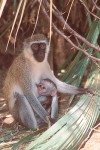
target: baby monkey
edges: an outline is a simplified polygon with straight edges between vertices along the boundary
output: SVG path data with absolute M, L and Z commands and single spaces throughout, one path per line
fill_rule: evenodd
M 53 81 L 52 81 L 49 79 L 45 79 L 41 80 L 41 81 L 37 86 L 37 90 L 40 98 L 42 96 L 51 97 L 52 98 L 51 102 L 52 100 L 51 104 L 51 108 L 50 111 L 51 109 L 50 120 L 51 122 L 55 120 L 57 118 L 58 114 L 58 101 L 57 92 L 57 88 Z M 51 127 L 51 124 L 50 125 Z
M 37 85 L 38 89 L 38 92 L 39 96 L 55 96 L 57 93 L 57 88 L 53 81 L 52 81 L 49 79 L 45 79 L 41 80 L 41 82 Z

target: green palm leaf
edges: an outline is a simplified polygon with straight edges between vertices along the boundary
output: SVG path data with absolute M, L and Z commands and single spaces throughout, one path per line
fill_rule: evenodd
M 46 150 L 51 148 L 52 149 L 58 150 L 58 149 L 62 150 L 63 149 L 72 150 L 76 149 L 81 142 L 88 134 L 90 130 L 97 120 L 100 114 L 100 97 L 88 94 L 86 95 L 81 96 L 77 104 L 65 115 L 55 124 L 49 129 L 44 133 L 30 145 L 29 146 L 26 150 L 32 149 L 36 150 L 34 149 Z M 97 80 L 98 84 L 96 84 L 97 87 L 99 87 L 100 85 L 98 85 L 100 82 L 100 76 L 98 72 L 94 72 L 87 84 L 95 87 L 95 80 Z
M 38 138 L 29 145 L 26 149 L 27 150 L 33 149 L 44 150 L 50 149 L 59 150 L 66 150 L 64 149 L 71 150 L 76 150 L 81 142 L 84 140 L 90 131 L 90 128 L 92 128 L 100 115 L 100 98 L 99 96 L 95 96 L 88 94 L 81 96 L 77 101 L 77 103 L 70 111 L 59 120 L 50 128 L 46 131 Z M 89 62 L 89 58 L 85 57 L 81 59 L 82 54 L 79 52 L 76 57 L 69 69 L 67 75 L 66 73 L 63 79 L 65 80 L 66 78 L 66 82 L 70 83 L 68 82 L 74 81 L 74 84 L 78 86 L 80 83 L 85 70 Z M 94 70 L 90 75 L 86 83 L 86 86 L 93 88 L 92 87 L 98 90 L 100 89 L 100 72 Z M 91 43 L 96 44 L 99 33 L 100 32 L 98 27 L 100 23 L 100 21 L 94 21 L 91 26 L 87 39 L 91 41 Z M 93 51 L 93 49 L 89 49 L 88 53 L 89 51 L 90 55 Z M 76 77 L 73 81 L 73 76 L 75 76 L 76 74 Z M 74 95 L 71 100 L 72 101 Z M 83 47 L 85 47 L 84 44 Z

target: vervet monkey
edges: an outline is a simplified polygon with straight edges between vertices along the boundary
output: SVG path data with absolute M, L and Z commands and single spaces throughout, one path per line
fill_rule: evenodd
M 55 84 L 50 80 L 49 79 L 45 79 L 41 81 L 37 86 L 38 89 L 37 90 L 39 95 L 39 99 L 41 96 L 47 96 L 48 97 L 49 96 L 50 97 L 52 102 L 51 103 L 51 107 L 50 108 L 51 112 L 50 117 L 51 115 L 51 119 L 55 120 L 57 118 L 58 114 L 58 101 L 57 92 L 57 88 Z
M 36 34 L 26 40 L 24 43 L 23 51 L 19 55 L 14 61 L 9 69 L 4 85 L 4 94 L 7 101 L 10 112 L 16 120 L 23 124 L 25 126 L 30 129 L 36 129 L 41 122 L 44 121 L 47 123 L 49 122 L 49 115 L 47 111 L 45 110 L 41 104 L 41 100 L 43 101 L 43 97 L 45 99 L 46 97 L 44 96 L 40 99 L 38 99 L 39 94 L 38 94 L 36 85 L 40 83 L 40 81 L 47 78 L 54 82 L 57 88 L 57 91 L 63 93 L 69 93 L 74 94 L 92 92 L 87 89 L 79 88 L 78 88 L 72 85 L 67 84 L 63 82 L 56 78 L 51 69 L 47 60 L 49 52 L 49 45 L 47 39 L 44 35 L 40 34 Z
M 37 86 L 38 90 L 37 88 L 39 96 L 51 96 L 51 97 L 56 95 L 57 93 L 57 89 L 55 84 L 49 79 L 44 79 L 41 81 L 40 82 Z

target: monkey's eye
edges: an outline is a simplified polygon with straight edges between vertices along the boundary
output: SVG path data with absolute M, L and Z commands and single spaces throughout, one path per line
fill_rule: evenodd
M 45 89 L 47 88 L 43 86 L 44 87 L 42 87 L 44 91 Z
M 38 49 L 38 44 L 34 43 L 31 45 L 32 50 L 35 51 L 33 50 L 37 51 Z
M 40 84 L 39 83 L 39 87 L 44 90 L 47 88 L 43 85 L 41 84 Z
M 46 44 L 45 43 L 41 43 L 40 46 L 41 49 L 46 49 Z
M 42 88 L 42 84 L 39 84 L 38 87 Z

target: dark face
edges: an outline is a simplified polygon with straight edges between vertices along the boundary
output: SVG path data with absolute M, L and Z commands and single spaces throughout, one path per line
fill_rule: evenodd
M 44 43 L 33 43 L 31 46 L 32 51 L 35 59 L 39 62 L 42 62 L 44 60 L 45 56 L 46 48 L 46 44 Z

